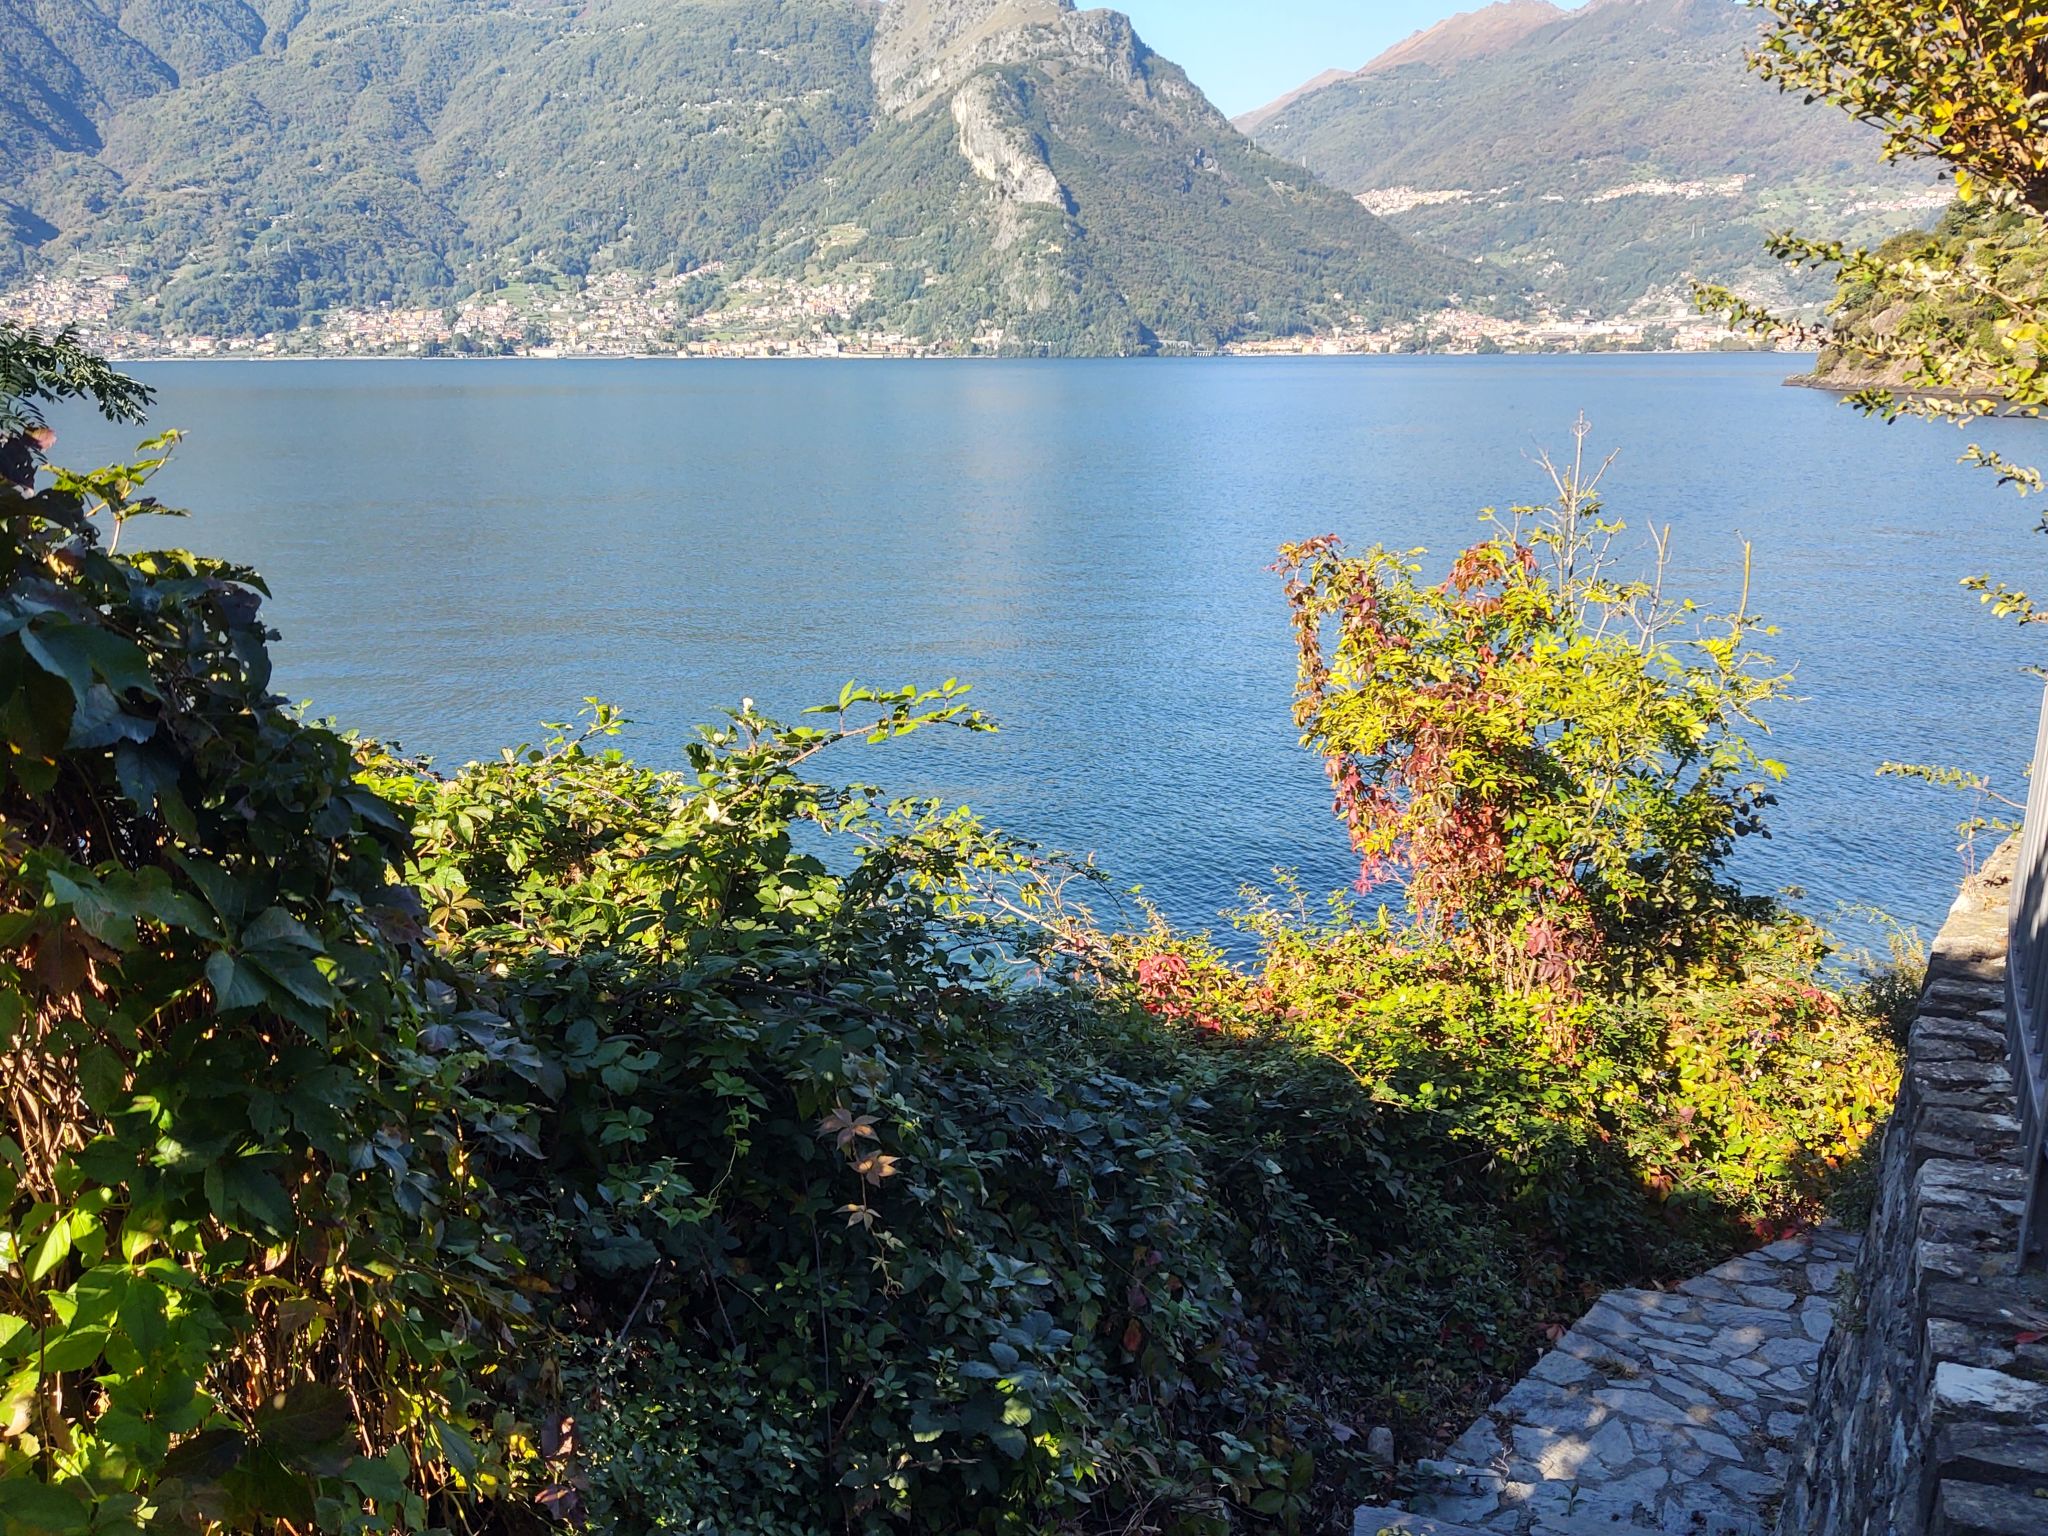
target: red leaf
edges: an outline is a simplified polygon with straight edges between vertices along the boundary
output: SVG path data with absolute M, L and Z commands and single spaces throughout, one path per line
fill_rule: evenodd
M 1122 1338 L 1122 1347 L 1128 1353 L 1135 1354 L 1142 1345 L 1144 1336 L 1142 1327 L 1138 1320 L 1134 1318 L 1129 1321 Z

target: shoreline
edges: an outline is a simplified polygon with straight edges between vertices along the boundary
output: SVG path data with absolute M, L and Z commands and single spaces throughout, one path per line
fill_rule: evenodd
M 1605 351 L 1504 352 L 1217 352 L 1194 354 L 1134 354 L 1006 355 L 992 353 L 908 355 L 876 353 L 801 354 L 765 353 L 736 356 L 679 355 L 672 353 L 596 353 L 544 356 L 529 354 L 466 356 L 426 356 L 400 353 L 214 354 L 111 354 L 109 360 L 124 366 L 193 363 L 405 363 L 434 364 L 662 362 L 685 363 L 1030 363 L 1095 362 L 1111 363 L 1294 362 L 1524 361 L 1578 359 L 1794 357 L 1802 354 L 1752 350 L 1712 351 L 1671 348 Z M 1786 385 L 1798 385 L 1812 375 L 1787 377 Z M 1812 382 L 1802 386 L 1829 390 L 1835 386 Z
M 1955 402 L 1990 401 L 1997 403 L 1991 396 L 1950 389 L 1914 389 L 1900 382 L 1878 378 L 1849 380 L 1831 379 L 1816 372 L 1789 376 L 1784 381 L 1785 387 L 1806 389 L 1829 394 L 1845 399 L 1874 390 L 1886 391 L 1903 398 Z

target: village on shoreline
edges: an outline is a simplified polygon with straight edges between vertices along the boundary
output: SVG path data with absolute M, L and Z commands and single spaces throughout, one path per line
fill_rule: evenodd
M 329 310 L 315 324 L 250 336 L 143 327 L 135 320 L 125 271 L 37 276 L 0 293 L 0 319 L 47 332 L 74 325 L 88 342 L 119 360 L 433 358 L 943 358 L 1020 355 L 1028 350 L 998 330 L 943 344 L 862 323 L 871 282 L 810 283 L 745 276 L 730 283 L 717 310 L 688 314 L 691 285 L 723 273 L 718 264 L 655 280 L 615 271 L 575 282 L 510 285 L 442 307 L 383 306 Z M 1758 350 L 1756 343 L 1730 334 L 1723 322 L 1689 313 L 1676 294 L 1624 317 L 1551 314 L 1508 318 L 1458 306 L 1390 326 L 1356 316 L 1322 332 L 1230 343 L 1210 355 L 1255 356 L 1487 355 L 1619 352 L 1698 353 Z M 1196 355 L 1192 349 L 1161 342 L 1164 355 Z

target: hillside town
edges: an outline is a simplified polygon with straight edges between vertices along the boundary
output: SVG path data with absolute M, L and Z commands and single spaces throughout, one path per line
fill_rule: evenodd
M 545 283 L 505 282 L 446 307 L 335 308 L 298 329 L 248 337 L 150 328 L 140 319 L 150 304 L 131 302 L 131 274 L 114 268 L 34 277 L 0 293 L 0 319 L 50 332 L 68 325 L 115 358 L 456 357 L 915 357 L 1012 351 L 1005 333 L 993 327 L 962 346 L 942 344 L 864 322 L 875 273 L 850 281 L 810 282 L 753 276 L 727 280 L 722 262 L 653 280 L 618 271 Z M 1359 314 L 1323 332 L 1233 343 L 1225 351 L 1243 356 L 1452 355 L 1620 351 L 1705 352 L 1746 345 L 1719 323 L 1690 313 L 1674 294 L 1618 317 L 1545 313 L 1507 317 L 1456 306 L 1402 324 L 1375 324 Z

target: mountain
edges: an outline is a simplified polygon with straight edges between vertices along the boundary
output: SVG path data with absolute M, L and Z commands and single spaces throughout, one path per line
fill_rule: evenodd
M 894 0 L 884 11 L 871 56 L 881 119 L 872 135 L 770 221 L 771 269 L 830 283 L 872 277 L 906 299 L 919 332 L 975 336 L 1037 349 L 1119 352 L 1168 347 L 1203 350 L 1245 333 L 1287 333 L 1357 314 L 1408 315 L 1492 282 L 1467 266 L 1420 251 L 1307 174 L 1253 148 L 1172 64 L 1151 52 L 1120 13 L 1077 10 L 1066 0 Z
M 234 66 L 125 105 L 105 118 L 93 156 L 61 158 L 30 185 L 38 214 L 61 232 L 41 253 L 57 260 L 98 257 L 130 268 L 139 305 L 161 328 L 249 333 L 288 328 L 333 305 L 441 304 L 496 280 L 576 278 L 607 267 L 658 274 L 734 254 L 785 194 L 859 139 L 873 107 L 864 53 L 873 22 L 868 8 L 839 0 L 595 0 L 587 6 L 555 0 L 310 0 L 265 29 L 260 51 Z
M 65 154 L 94 154 L 102 145 L 97 125 L 125 106 L 250 56 L 266 31 L 262 19 L 238 0 L 138 0 L 110 11 L 87 0 L 0 0 L 0 274 L 18 265 L 23 248 L 57 232 L 16 198 L 31 176 Z
M 1470 263 L 1418 248 L 1343 194 L 1250 144 L 1118 14 L 1046 0 L 396 0 L 136 0 L 0 0 L 1 58 L 24 60 L 0 92 L 16 261 L 30 271 L 124 274 L 115 322 L 160 331 L 250 335 L 311 325 L 341 309 L 449 306 L 507 292 L 526 302 L 609 278 L 656 284 L 677 331 L 698 334 L 823 314 L 827 325 L 1026 352 L 1194 349 L 1326 323 L 1414 314 L 1498 285 Z
M 1672 301 L 1694 276 L 1752 286 L 1780 301 L 1797 297 L 1761 246 L 1767 232 L 1788 227 L 1822 229 L 1854 239 L 1878 238 L 1941 207 L 1947 195 L 1926 173 L 1879 164 L 1876 133 L 1825 107 L 1808 106 L 1750 75 L 1743 61 L 1759 30 L 1756 14 L 1736 0 L 1596 0 L 1573 12 L 1536 0 L 1507 0 L 1422 32 L 1357 71 L 1336 76 L 1237 121 L 1263 147 L 1314 170 L 1414 237 L 1464 254 L 1501 258 L 1557 308 L 1608 316 Z
M 1527 36 L 1566 18 L 1570 13 L 1546 0 L 1502 0 L 1478 11 L 1458 14 L 1416 34 L 1386 51 L 1358 73 L 1366 76 L 1413 64 L 1444 67 L 1505 52 Z
M 1243 134 L 1252 135 L 1265 123 L 1296 101 L 1325 87 L 1351 77 L 1352 72 L 1333 68 L 1314 77 L 1303 85 L 1264 106 L 1234 118 L 1233 123 Z

